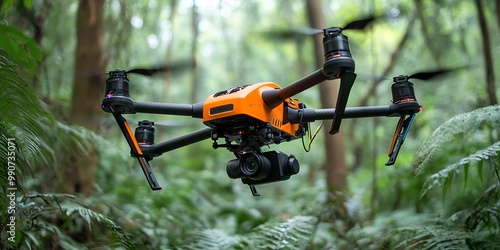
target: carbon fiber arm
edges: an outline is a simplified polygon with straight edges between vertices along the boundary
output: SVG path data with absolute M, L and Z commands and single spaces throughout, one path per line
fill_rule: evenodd
M 407 103 L 403 103 L 395 104 L 384 106 L 376 106 L 354 107 L 346 108 L 342 118 L 346 119 L 359 118 L 371 117 L 388 116 L 399 116 L 403 114 L 407 114 L 418 113 L 421 107 L 418 103 L 414 102 L 409 102 Z M 311 109 L 307 108 L 298 110 L 289 108 L 288 111 L 288 118 L 291 123 L 312 122 L 318 120 L 331 120 L 335 112 L 335 108 L 327 109 Z

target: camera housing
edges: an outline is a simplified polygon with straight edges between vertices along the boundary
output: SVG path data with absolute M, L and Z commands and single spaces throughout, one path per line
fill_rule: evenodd
M 290 176 L 298 173 L 300 169 L 298 160 L 292 155 L 289 156 L 282 152 L 278 151 L 270 151 L 262 153 L 249 152 L 242 155 L 239 158 L 231 160 L 227 163 L 226 170 L 229 177 L 235 179 L 240 178 L 244 184 L 252 185 L 256 185 L 280 181 L 286 180 L 290 178 Z

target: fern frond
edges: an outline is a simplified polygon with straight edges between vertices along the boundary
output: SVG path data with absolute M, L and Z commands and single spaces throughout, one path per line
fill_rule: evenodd
M 416 174 L 422 174 L 426 167 L 432 164 L 436 157 L 443 153 L 446 148 L 451 145 L 462 145 L 465 139 L 471 138 L 474 133 L 486 126 L 495 129 L 500 128 L 500 105 L 495 105 L 482 108 L 466 113 L 460 114 L 453 117 L 440 126 L 425 140 L 423 144 L 415 154 L 412 163 Z M 498 152 L 495 148 L 491 148 L 490 151 Z
M 23 139 L 17 141 L 16 160 L 16 181 L 22 177 L 22 173 L 21 168 L 26 165 L 26 159 L 23 155 L 23 153 L 36 151 L 37 145 L 36 135 L 38 132 L 37 120 L 43 117 L 51 117 L 38 106 L 39 102 L 36 93 L 26 79 L 36 74 L 36 66 L 40 60 L 41 56 L 41 52 L 37 47 L 35 42 L 21 31 L 15 28 L 0 24 L 0 32 L 3 36 L 0 40 L 0 100 L 2 100 L 2 105 L 0 105 L 0 165 L 7 166 L 7 151 L 6 142 L 8 138 L 17 138 L 22 137 Z M 6 168 L 0 168 L 0 185 L 6 187 Z M 6 203 L 5 195 L 0 195 L 0 203 L 3 207 Z
M 66 204 L 62 204 L 61 207 L 67 216 L 71 217 L 72 215 L 76 215 L 81 218 L 86 222 L 89 229 L 92 230 L 92 226 L 94 221 L 106 223 L 108 226 L 113 227 L 117 227 L 117 225 L 112 220 L 108 218 L 104 215 L 93 210 L 74 203 L 68 203 Z
M 304 249 L 309 244 L 310 240 L 313 235 L 316 218 L 308 216 L 297 216 L 284 222 L 279 223 L 275 222 L 268 222 L 260 226 L 253 232 L 243 239 L 240 244 L 234 248 L 238 249 Z
M 75 202 L 61 204 L 61 208 L 65 214 L 70 217 L 75 216 L 83 219 L 87 224 L 88 228 L 92 231 L 92 227 L 96 222 L 106 224 L 107 228 L 111 230 L 112 236 L 114 240 L 113 245 L 117 247 L 124 247 L 127 249 L 135 249 L 128 236 L 124 232 L 122 228 L 109 217 L 90 208 L 85 207 Z
M 189 243 L 179 248 L 180 249 L 190 249 L 194 250 L 199 249 L 215 250 L 222 249 L 229 249 L 233 247 L 241 241 L 241 237 L 237 235 L 230 235 L 223 231 L 218 229 L 206 229 L 204 230 L 192 232 L 185 241 Z
M 29 238 L 29 240 L 34 239 L 38 239 L 36 240 L 44 243 L 42 244 L 46 244 L 46 239 L 43 239 L 48 235 L 52 235 L 53 239 L 50 240 L 56 240 L 59 245 L 64 249 L 78 250 L 83 248 L 83 246 L 79 244 L 75 241 L 57 226 L 44 220 L 40 220 L 42 221 L 37 221 L 37 229 L 39 230 L 36 234 L 34 233 L 30 235 L 33 236 Z M 29 247 L 29 241 L 27 242 Z
M 85 207 L 80 199 L 73 195 L 56 193 L 51 193 L 47 194 L 33 194 L 25 195 L 17 202 L 17 209 L 19 216 L 23 218 L 23 225 L 18 228 L 19 232 L 23 236 L 19 243 L 20 246 L 35 246 L 41 249 L 52 243 L 46 243 L 49 239 L 64 249 L 82 249 L 82 246 L 75 242 L 68 234 L 68 226 L 80 225 L 85 222 L 88 229 L 90 230 L 98 224 L 107 226 L 103 228 L 99 228 L 99 232 L 107 232 L 105 239 L 105 244 L 119 248 L 134 249 L 136 248 L 120 226 L 109 217 L 91 208 Z M 58 224 L 62 221 L 67 221 L 62 225 Z M 82 229 L 76 228 L 77 232 Z
M 470 249 L 468 243 L 473 237 L 472 233 L 453 227 L 437 224 L 435 225 L 414 226 L 398 228 L 395 233 L 407 238 L 394 247 L 396 249 L 466 249 Z
M 471 162 L 478 162 L 491 161 L 492 164 L 498 164 L 500 157 L 500 141 L 499 141 L 486 148 L 479 150 L 472 154 L 459 160 L 459 161 L 453 164 L 448 165 L 443 169 L 427 178 L 427 179 L 422 190 L 421 197 L 425 196 L 428 192 L 430 190 L 436 186 L 444 187 L 446 189 L 454 175 L 460 173 L 464 167 L 468 166 Z M 468 169 L 464 170 L 468 172 Z

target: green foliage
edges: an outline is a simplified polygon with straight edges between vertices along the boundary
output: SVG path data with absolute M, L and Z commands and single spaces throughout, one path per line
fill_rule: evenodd
M 40 51 L 29 38 L 20 31 L 14 28 L 0 24 L 0 32 L 3 38 L 0 43 L 0 100 L 2 100 L 0 107 L 0 164 L 7 167 L 7 139 L 16 139 L 16 152 L 15 162 L 18 167 L 16 169 L 16 181 L 19 181 L 21 174 L 20 167 L 27 165 L 28 161 L 39 154 L 39 140 L 36 135 L 40 133 L 39 126 L 41 121 L 51 120 L 51 116 L 40 108 L 38 99 L 36 94 L 27 79 L 36 74 L 36 67 L 37 63 L 40 59 Z M 0 181 L 3 187 L 7 187 L 7 169 L 3 167 L 0 170 Z M 6 202 L 4 194 L 0 199 L 1 208 L 5 207 Z
M 500 178 L 499 174 L 500 152 L 499 136 L 500 106 L 492 106 L 479 109 L 453 117 L 437 128 L 421 146 L 414 155 L 413 168 L 418 175 L 412 176 L 396 172 L 405 170 L 390 170 L 391 177 L 386 180 L 384 191 L 391 193 L 391 189 L 410 196 L 407 203 L 396 208 L 387 206 L 381 207 L 385 213 L 379 212 L 374 219 L 348 230 L 346 234 L 339 237 L 334 244 L 340 248 L 357 249 L 375 248 L 398 249 L 497 249 L 500 244 Z M 330 241 L 320 237 L 316 243 L 321 246 Z M 328 230 L 334 226 L 323 226 L 323 230 Z M 413 190 L 420 190 L 420 195 Z
M 78 249 L 82 246 L 73 239 L 69 229 L 62 226 L 60 221 L 82 220 L 86 222 L 89 229 L 94 222 L 105 224 L 109 227 L 116 237 L 120 236 L 121 229 L 103 215 L 85 207 L 78 205 L 73 197 L 62 194 L 29 194 L 22 196 L 18 195 L 27 187 L 32 188 L 43 186 L 46 190 L 50 185 L 56 185 L 61 172 L 60 161 L 64 159 L 60 153 L 67 143 L 74 143 L 83 157 L 92 143 L 99 142 L 95 134 L 85 129 L 67 125 L 54 119 L 51 113 L 46 110 L 29 82 L 31 78 L 37 74 L 37 67 L 42 55 L 33 40 L 25 35 L 19 30 L 9 26 L 0 25 L 0 32 L 4 38 L 0 43 L 0 99 L 2 103 L 0 107 L 0 164 L 5 167 L 0 168 L 0 178 L 2 189 L 0 200 L 2 212 L 0 227 L 2 228 L 2 242 L 7 243 L 4 229 L 9 218 L 12 214 L 7 213 L 6 187 L 11 185 L 7 185 L 7 158 L 7 142 L 8 138 L 15 143 L 15 170 L 14 181 L 18 188 L 15 210 L 18 223 L 15 245 L 19 247 L 31 247 L 46 248 L 48 239 L 53 239 L 60 246 L 66 249 Z M 26 183 L 28 170 L 34 176 L 39 177 L 31 179 L 41 183 Z M 60 203 L 57 199 L 64 199 L 67 203 Z M 26 182 L 21 184 L 22 176 Z M 81 232 L 82 226 L 77 231 Z
M 395 246 L 396 249 L 470 249 L 469 243 L 472 238 L 472 234 L 462 229 L 453 226 L 449 226 L 439 223 L 428 225 L 404 227 L 397 229 L 397 233 L 401 236 L 405 238 L 402 242 Z
M 314 232 L 314 226 L 316 218 L 308 216 L 297 216 L 282 222 L 269 221 L 259 226 L 246 235 L 229 235 L 224 231 L 216 229 L 207 229 L 192 232 L 186 239 L 187 244 L 183 245 L 178 249 L 303 249 L 308 246 Z
M 91 208 L 87 207 L 81 203 L 80 199 L 74 196 L 65 194 L 32 194 L 22 196 L 17 199 L 17 204 L 16 211 L 19 217 L 23 219 L 17 227 L 15 247 L 19 249 L 51 249 L 59 247 L 65 249 L 81 249 L 85 247 L 93 247 L 104 246 L 133 248 L 131 241 L 120 226 L 108 217 L 97 211 L 95 207 Z M 83 239 L 74 238 L 74 234 L 78 234 L 82 232 L 87 232 L 88 236 L 95 239 L 91 245 Z M 4 211 L 2 217 L 8 212 Z M 3 237 L 2 242 L 7 242 Z
M 395 231 L 395 235 L 402 238 L 396 248 L 451 249 L 483 249 L 498 248 L 500 241 L 499 233 L 500 223 L 499 211 L 500 197 L 500 177 L 499 173 L 500 153 L 499 127 L 500 123 L 500 105 L 477 109 L 473 111 L 455 116 L 436 129 L 424 143 L 415 155 L 413 163 L 417 174 L 425 175 L 424 169 L 434 169 L 439 166 L 445 166 L 427 177 L 421 189 L 421 198 L 427 198 L 436 186 L 441 186 L 443 201 L 454 202 L 452 198 L 446 199 L 449 192 L 458 200 L 460 205 L 443 206 L 443 214 L 453 214 L 449 219 L 437 219 L 411 226 L 401 227 Z M 450 190 L 457 190 L 456 186 L 460 175 L 462 175 L 461 187 L 471 190 L 460 195 Z M 472 206 L 464 203 L 463 197 L 468 194 L 475 194 L 475 201 Z M 473 179 L 469 172 L 471 167 L 475 167 L 476 171 Z M 431 205 L 435 200 L 429 199 L 425 205 Z
M 500 125 L 500 105 L 486 107 L 455 116 L 436 129 L 432 135 L 426 140 L 414 156 L 413 165 L 417 174 L 421 174 L 430 165 L 435 164 L 446 159 L 446 163 L 452 162 L 428 178 L 423 188 L 422 196 L 425 196 L 433 187 L 438 186 L 442 187 L 445 195 L 450 188 L 454 175 L 463 172 L 466 184 L 467 183 L 469 174 L 469 166 L 476 166 L 478 179 L 483 177 L 483 166 L 489 166 L 490 170 L 494 170 L 498 171 L 500 159 Z
M 278 222 L 270 221 L 257 227 L 255 231 L 247 235 L 238 246 L 235 247 L 238 249 L 302 249 L 309 245 L 311 239 L 314 233 L 314 225 L 316 221 L 315 217 L 305 216 L 297 216 L 284 222 Z
M 499 155 L 500 149 L 500 141 L 499 141 L 486 148 L 479 150 L 472 154 L 461 159 L 457 162 L 447 166 L 440 171 L 430 176 L 427 180 L 423 188 L 422 196 L 425 196 L 429 190 L 436 186 L 443 187 L 444 190 L 448 190 L 450 188 L 451 182 L 455 174 L 460 173 L 463 169 L 465 178 L 467 178 L 469 169 L 467 168 L 470 164 L 475 162 L 477 167 L 478 175 L 481 179 L 482 175 L 483 163 L 493 167 L 497 169 L 499 168 L 498 160 L 500 159 Z
M 500 106 L 496 105 L 483 108 L 466 113 L 460 114 L 450 119 L 439 127 L 423 144 L 415 154 L 412 164 L 415 168 L 415 173 L 420 174 L 434 161 L 436 157 L 453 153 L 453 150 L 461 150 L 454 147 L 464 147 L 463 150 L 471 150 L 484 140 L 488 140 L 489 129 L 493 133 L 498 133 L 497 129 L 500 128 Z M 486 147 L 473 153 L 465 159 L 458 161 L 457 166 L 464 165 L 472 160 L 478 161 L 489 160 L 494 160 L 494 157 L 498 151 L 498 146 L 486 143 Z M 497 134 L 494 136 L 500 136 Z
M 194 250 L 199 249 L 214 249 L 212 250 L 221 249 L 231 249 L 241 241 L 241 236 L 233 235 L 228 235 L 225 231 L 217 229 L 206 229 L 199 231 L 195 231 L 189 234 L 186 238 L 187 243 L 178 249 L 190 249 Z

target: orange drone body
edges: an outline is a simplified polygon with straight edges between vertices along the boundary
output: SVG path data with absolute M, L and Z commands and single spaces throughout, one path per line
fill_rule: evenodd
M 300 126 L 299 124 L 292 124 L 286 120 L 287 108 L 299 109 L 299 103 L 296 99 L 288 98 L 282 103 L 272 109 L 265 105 L 262 98 L 262 92 L 274 89 L 281 89 L 276 83 L 270 82 L 263 82 L 250 85 L 248 85 L 219 92 L 213 95 L 208 97 L 204 103 L 203 110 L 203 120 L 204 124 L 210 127 L 215 127 L 221 124 L 231 123 L 233 127 L 238 126 L 247 126 L 251 125 L 248 121 L 253 119 L 262 122 L 268 123 L 273 127 L 286 133 L 291 136 L 296 137 Z

